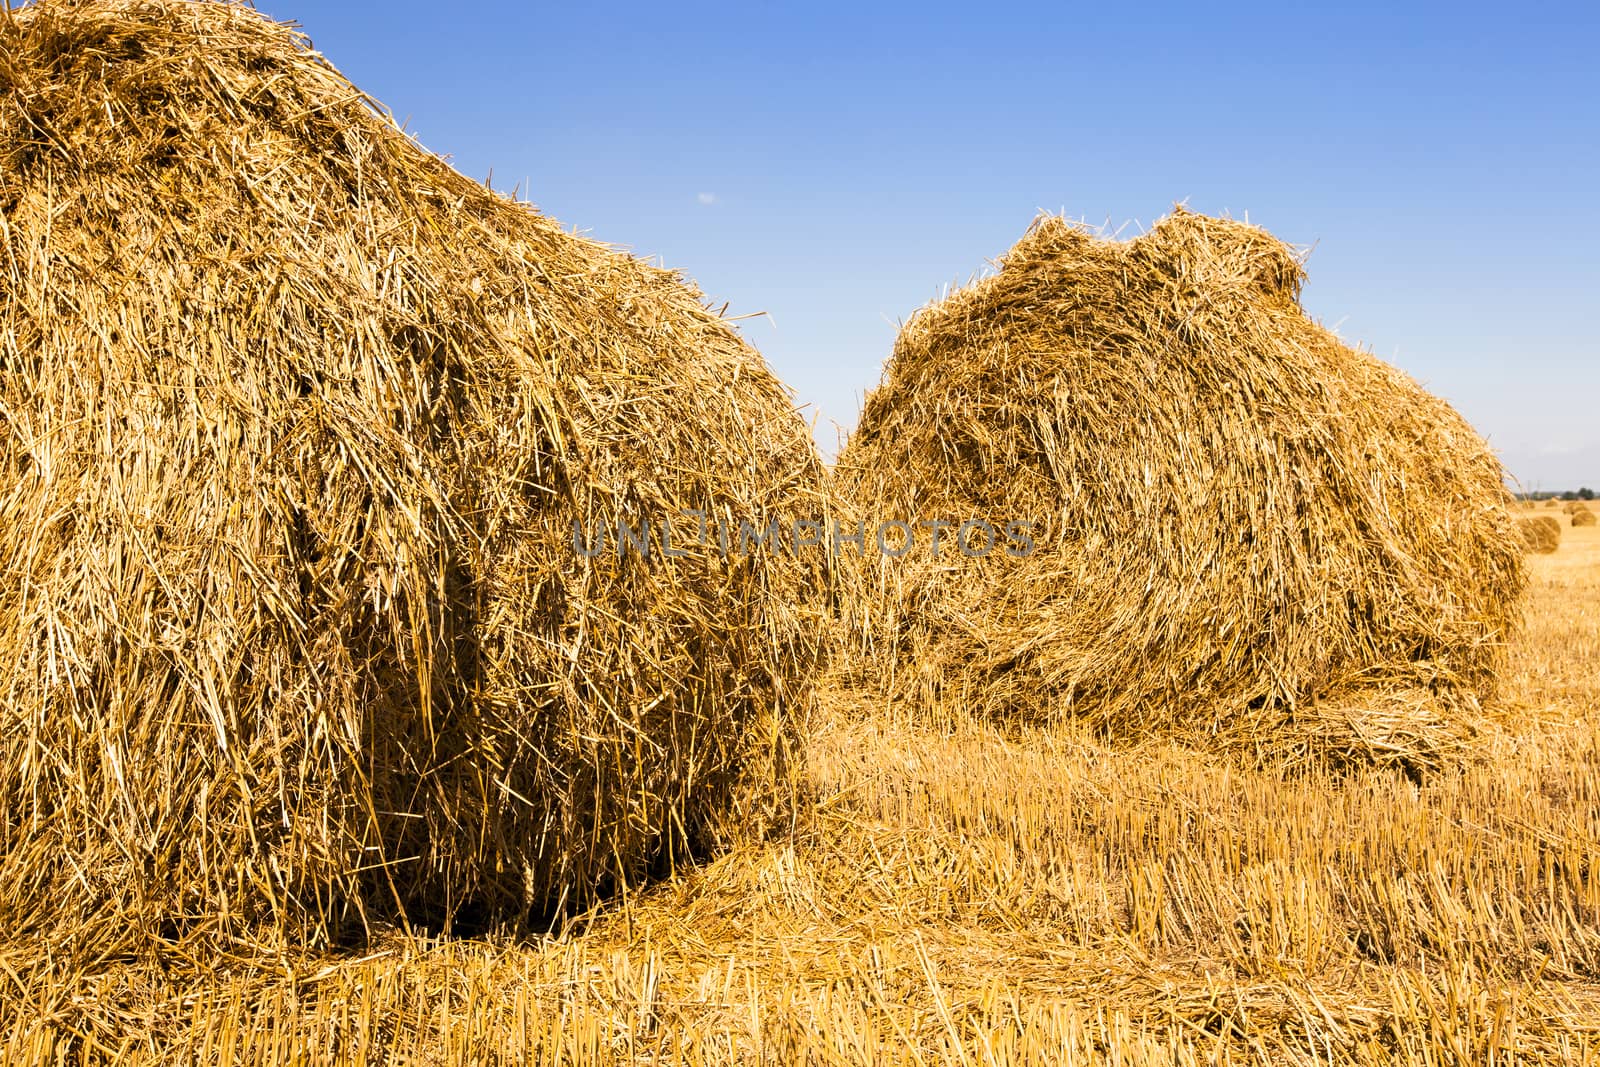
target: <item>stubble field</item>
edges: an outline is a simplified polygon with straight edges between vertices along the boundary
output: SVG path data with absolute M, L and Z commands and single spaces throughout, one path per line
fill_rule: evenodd
M 1529 612 L 1502 695 L 1459 760 L 1419 781 L 1397 770 L 1319 771 L 1228 763 L 1160 741 L 1112 747 L 1067 728 L 1005 732 L 948 709 L 885 707 L 836 691 L 813 732 L 802 819 L 790 835 L 748 845 L 609 906 L 545 940 L 430 940 L 398 933 L 362 955 L 287 959 L 240 950 L 236 965 L 220 971 L 175 961 L 91 964 L 83 952 L 13 944 L 0 958 L 2 1062 L 815 1064 L 1600 1063 L 1600 528 L 1564 524 L 1560 551 L 1530 558 Z

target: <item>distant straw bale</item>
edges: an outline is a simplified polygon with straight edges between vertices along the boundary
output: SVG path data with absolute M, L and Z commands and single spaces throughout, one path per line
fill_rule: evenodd
M 1560 521 L 1551 516 L 1539 516 L 1530 518 L 1519 518 L 1517 523 L 1518 531 L 1525 549 L 1531 553 L 1546 554 L 1556 551 L 1560 544 L 1562 529 Z
M 1468 716 L 1492 692 L 1526 579 L 1502 467 L 1480 437 L 1455 411 L 1398 370 L 1346 345 L 1307 318 L 1298 303 L 1302 266 L 1286 245 L 1253 226 L 1179 211 L 1131 242 L 1101 239 L 1058 217 L 1041 217 L 993 274 L 911 317 L 838 465 L 839 488 L 868 519 L 1031 521 L 1039 548 L 1031 555 L 869 557 L 856 571 L 851 664 L 862 678 L 921 701 L 958 693 L 995 716 L 1034 719 L 1069 714 L 1125 736 L 1160 730 L 1199 738 L 1238 737 L 1237 723 L 1296 723 L 1288 711 L 1366 691 L 1428 692 L 1450 716 Z M 1402 751 L 1426 763 L 1460 724 L 1398 736 Z
M 820 564 L 780 553 L 733 559 L 691 542 L 684 558 L 576 551 L 574 533 L 661 521 L 687 508 L 752 520 L 817 511 L 823 471 L 803 421 L 761 358 L 678 277 L 584 238 L 460 175 L 417 145 L 294 32 L 239 4 L 43 0 L 0 14 L 0 494 L 0 807 L 0 927 L 9 937 L 63 930 L 101 955 L 175 939 L 328 942 L 381 922 L 509 922 L 587 903 L 781 811 L 787 760 L 821 645 Z
M 1581 508 L 1571 513 L 1571 526 L 1576 527 L 1592 526 L 1596 524 L 1596 517 L 1594 513 L 1586 508 Z

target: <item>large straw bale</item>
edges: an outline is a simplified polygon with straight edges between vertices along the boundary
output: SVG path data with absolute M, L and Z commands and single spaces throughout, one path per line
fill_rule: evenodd
M 0 926 L 10 934 L 56 931 L 96 952 L 181 937 L 332 939 L 381 921 L 479 922 L 577 906 L 780 809 L 779 778 L 818 653 L 820 563 L 786 555 L 724 556 L 713 544 L 678 544 L 684 558 L 575 551 L 574 520 L 589 534 L 620 518 L 637 526 L 691 507 L 739 519 L 816 512 L 822 470 L 804 423 L 766 365 L 682 278 L 566 232 L 531 208 L 484 189 L 421 149 L 292 30 L 234 4 L 44 1 L 0 15 L 0 739 Z
M 1291 250 L 1258 227 L 1179 211 L 1131 242 L 1101 239 L 1058 217 L 1041 217 L 992 274 L 911 317 L 838 465 L 840 490 L 867 520 L 1033 522 L 1038 550 L 1029 555 L 995 551 L 982 559 L 924 548 L 894 561 L 871 552 L 856 576 L 853 669 L 906 696 L 966 700 L 999 717 L 1078 716 L 1117 734 L 1170 729 L 1206 739 L 1293 728 L 1365 691 L 1429 695 L 1466 714 L 1491 691 L 1525 578 L 1501 465 L 1460 415 L 1396 369 L 1348 347 L 1306 317 L 1298 302 L 1303 269 Z M 1408 733 L 1398 746 L 1426 762 L 1432 751 L 1428 731 Z M 1350 724 L 1328 748 L 1370 749 Z

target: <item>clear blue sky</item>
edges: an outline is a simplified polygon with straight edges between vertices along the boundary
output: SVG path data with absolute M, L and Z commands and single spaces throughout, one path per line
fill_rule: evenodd
M 1006 250 L 1041 207 L 1136 231 L 1180 200 L 1199 211 L 1247 216 L 1293 244 L 1314 245 L 1305 302 L 1312 315 L 1400 366 L 1455 403 L 1487 436 L 1528 488 L 1600 487 L 1600 73 L 1597 5 L 1122 5 L 811 3 L 791 5 L 257 0 L 263 12 L 301 23 L 321 52 L 466 174 L 524 194 L 561 222 L 683 270 L 733 314 L 769 312 L 743 329 L 824 426 L 850 427 L 892 344 L 897 321 Z

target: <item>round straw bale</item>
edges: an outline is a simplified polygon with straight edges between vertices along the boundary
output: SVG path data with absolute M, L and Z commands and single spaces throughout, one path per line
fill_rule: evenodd
M 1539 516 L 1518 519 L 1518 531 L 1525 549 L 1531 553 L 1548 554 L 1557 550 L 1560 543 L 1562 528 L 1559 520 L 1551 516 Z
M 1594 513 L 1586 508 L 1581 508 L 1571 513 L 1571 525 L 1575 527 L 1591 526 L 1596 524 L 1596 517 Z
M 927 678 L 908 664 L 941 664 L 933 689 L 969 693 L 995 714 L 1031 717 L 1070 714 L 1127 734 L 1184 723 L 1216 736 L 1228 721 L 1267 721 L 1262 712 L 1365 687 L 1417 688 L 1470 703 L 1489 694 L 1525 579 L 1501 464 L 1458 413 L 1398 370 L 1346 345 L 1307 318 L 1298 303 L 1302 267 L 1289 248 L 1259 228 L 1181 210 L 1131 242 L 1101 239 L 1058 217 L 1041 217 L 994 273 L 911 317 L 836 469 L 841 489 L 868 518 L 1032 523 L 1036 552 L 868 558 L 858 572 L 855 670 L 884 681 Z
M 804 422 L 760 357 L 680 277 L 568 232 L 530 207 L 486 190 L 420 148 L 293 31 L 239 4 L 43 0 L 0 16 L 0 322 L 0 726 L 0 859 L 10 931 L 93 926 L 97 953 L 133 939 L 275 935 L 320 943 L 395 919 L 447 927 L 574 908 L 680 858 L 781 803 L 780 774 L 817 663 L 825 560 L 759 550 L 737 559 L 677 524 L 673 557 L 661 553 L 661 525 L 685 509 L 752 522 L 817 511 L 823 470 Z M 619 522 L 650 530 L 651 550 L 584 552 Z

